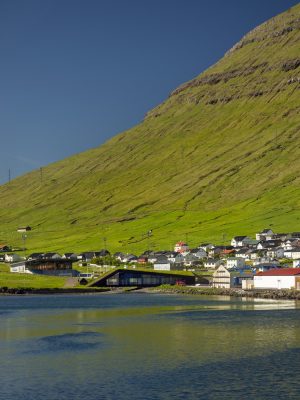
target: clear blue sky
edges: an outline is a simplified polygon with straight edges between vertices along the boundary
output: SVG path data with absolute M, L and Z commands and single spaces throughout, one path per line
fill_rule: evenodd
M 0 183 L 7 181 L 9 167 L 13 177 L 90 148 L 98 146 L 110 137 L 140 122 L 147 111 L 164 100 L 175 87 L 197 75 L 215 62 L 248 31 L 273 16 L 298 3 L 294 0 L 113 0 L 0 0 L 0 130 L 1 144 L 0 167 Z

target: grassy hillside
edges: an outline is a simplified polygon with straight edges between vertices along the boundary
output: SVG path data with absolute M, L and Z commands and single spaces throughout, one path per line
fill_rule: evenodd
M 179 239 L 187 239 L 193 246 L 204 240 L 225 241 L 235 234 L 253 234 L 258 230 L 271 226 L 275 231 L 300 230 L 299 194 L 300 146 L 300 4 L 250 32 L 214 66 L 174 91 L 165 102 L 149 112 L 144 121 L 132 129 L 116 136 L 100 147 L 71 157 L 43 168 L 43 180 L 37 170 L 0 187 L 0 241 L 21 246 L 21 236 L 16 231 L 18 226 L 27 224 L 33 227 L 27 239 L 28 251 L 51 249 L 56 251 L 98 249 L 106 244 L 111 250 L 130 251 L 162 247 L 168 249 Z M 151 228 L 153 234 L 149 239 L 146 234 Z

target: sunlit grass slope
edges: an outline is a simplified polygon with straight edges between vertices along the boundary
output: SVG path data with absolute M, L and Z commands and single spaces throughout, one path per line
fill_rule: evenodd
M 136 251 L 148 248 L 170 248 L 176 240 L 187 238 L 192 245 L 208 240 L 226 241 L 234 234 L 251 234 L 270 225 L 275 231 L 300 230 L 299 194 L 300 150 L 300 4 L 250 32 L 215 65 L 194 79 L 175 90 L 164 103 L 150 111 L 143 122 L 130 130 L 116 136 L 102 146 L 55 163 L 44 168 L 42 182 L 39 171 L 34 171 L 0 187 L 0 241 L 21 245 L 21 236 L 15 232 L 19 225 L 29 225 L 33 227 L 25 245 L 29 251 L 50 249 L 58 251 L 69 250 L 76 251 L 102 248 L 105 242 L 111 250 Z M 148 238 L 145 233 L 152 229 L 152 237 Z

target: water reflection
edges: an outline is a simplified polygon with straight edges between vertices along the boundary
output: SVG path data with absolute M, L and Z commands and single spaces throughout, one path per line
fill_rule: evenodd
M 222 385 L 218 385 L 217 376 L 222 376 L 224 398 L 244 398 L 245 390 L 253 394 L 246 383 L 250 378 L 261 382 L 256 370 L 261 370 L 272 387 L 271 371 L 281 356 L 289 358 L 289 368 L 296 373 L 299 369 L 300 325 L 299 318 L 299 303 L 292 301 L 252 300 L 212 297 L 200 297 L 129 294 L 114 296 L 63 296 L 58 298 L 50 297 L 11 298 L 0 303 L 0 310 L 5 308 L 8 313 L 0 314 L 0 343 L 1 359 L 0 374 L 5 399 L 10 400 L 15 397 L 53 399 L 75 399 L 84 395 L 86 399 L 197 398 L 200 389 L 206 393 L 206 398 L 221 398 Z M 237 391 L 232 391 L 231 365 L 234 369 L 234 381 L 239 383 Z M 285 389 L 293 394 L 295 390 L 291 376 Z M 199 375 L 206 385 L 199 383 Z M 279 391 L 285 391 L 282 384 Z

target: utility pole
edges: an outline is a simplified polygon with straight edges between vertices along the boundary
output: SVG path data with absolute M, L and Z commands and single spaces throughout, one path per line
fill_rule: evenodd
M 11 180 L 11 170 L 9 167 L 8 174 L 8 181 L 10 184 Z
M 27 236 L 24 232 L 22 235 L 23 245 L 23 249 L 25 259 L 26 257 L 25 258 L 26 253 L 26 240 Z

